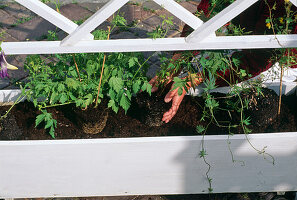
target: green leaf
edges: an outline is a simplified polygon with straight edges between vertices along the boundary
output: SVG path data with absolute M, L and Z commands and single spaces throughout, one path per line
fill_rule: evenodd
M 71 100 L 75 100 L 74 101 L 78 99 L 72 94 L 74 93 L 68 92 L 68 94 Z
M 88 105 L 92 104 L 93 100 L 93 98 L 92 94 L 89 94 L 84 97 L 85 99 L 85 104 Z
M 54 92 L 51 94 L 50 100 L 50 104 L 55 104 L 58 99 L 57 96 L 58 98 L 58 93 Z
M 51 137 L 55 139 L 55 130 L 53 126 L 50 128 L 49 135 L 50 133 Z
M 207 154 L 205 150 L 203 150 L 205 149 L 201 150 L 199 154 L 200 158 L 202 158 L 206 156 Z
M 38 104 L 38 100 L 37 99 L 33 99 L 33 103 L 36 108 Z
M 245 70 L 241 69 L 240 68 L 240 73 L 242 77 L 245 77 L 247 74 Z
M 116 98 L 116 94 L 114 90 L 112 89 L 110 89 L 108 95 L 109 93 L 109 97 L 112 99 L 115 99 Z
M 141 88 L 142 91 L 146 91 L 147 92 L 151 95 L 151 91 L 152 87 L 148 82 L 144 82 L 144 83 Z
M 147 87 L 146 90 L 149 94 L 150 95 L 151 95 L 151 91 L 152 87 L 149 83 L 147 83 Z
M 108 104 L 109 109 L 111 107 L 114 112 L 117 113 L 119 109 L 117 105 L 116 106 L 116 102 L 112 99 L 111 99 Z
M 109 81 L 109 85 L 118 93 L 123 89 L 123 82 L 121 78 L 115 77 L 111 77 Z
M 201 134 L 202 133 L 206 130 L 205 129 L 202 125 L 197 125 L 196 128 L 197 133 Z
M 60 100 L 59 100 L 63 105 L 68 99 L 68 97 L 66 93 L 62 93 L 60 97 Z
M 66 78 L 65 84 L 66 82 L 67 87 L 72 88 L 76 90 L 80 85 L 80 82 L 75 80 L 76 79 L 70 78 Z
M 140 89 L 140 83 L 141 85 L 140 81 L 137 81 L 133 83 L 132 88 L 134 94 L 138 93 Z
M 178 88 L 178 94 L 180 97 L 183 93 L 183 89 L 185 89 L 185 91 L 188 91 L 187 86 L 187 79 L 183 79 L 176 77 L 174 77 L 174 83 L 172 91 L 173 90 L 174 90 Z
M 39 114 L 36 118 L 35 123 L 35 127 L 36 127 L 43 121 L 44 121 L 46 115 L 43 113 L 41 114 Z
M 53 121 L 52 120 L 48 120 L 44 128 L 46 129 L 52 126 L 53 126 Z
M 120 101 L 120 105 L 125 111 L 126 113 L 129 108 L 131 104 L 128 98 L 125 93 L 123 93 Z
M 76 107 L 81 107 L 83 104 L 83 100 L 82 99 L 78 99 L 74 102 L 76 103 Z
M 65 88 L 64 84 L 60 83 L 58 85 L 58 92 L 62 92 L 66 89 Z
M 138 61 L 138 58 L 137 57 L 133 57 L 129 59 L 129 67 L 133 67 Z
M 219 107 L 219 102 L 212 98 L 208 98 L 207 100 L 206 98 L 205 104 L 206 102 L 205 106 L 211 109 L 215 109 L 215 108 Z

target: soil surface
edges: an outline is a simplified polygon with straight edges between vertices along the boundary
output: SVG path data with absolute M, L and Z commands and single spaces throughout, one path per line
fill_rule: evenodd
M 54 118 L 57 120 L 56 139 L 75 139 L 129 137 L 175 136 L 199 135 L 196 130 L 197 125 L 207 126 L 208 120 L 201 121 L 204 105 L 204 99 L 200 97 L 185 96 L 176 115 L 170 122 L 166 124 L 161 121 L 163 113 L 170 109 L 171 103 L 164 103 L 164 95 L 153 94 L 150 96 L 144 92 L 133 98 L 131 107 L 127 113 L 120 109 L 118 114 L 106 108 L 109 101 L 105 100 L 96 108 L 91 108 L 85 111 L 78 109 L 73 105 L 68 105 L 55 108 L 49 108 L 48 112 L 52 113 Z M 277 115 L 279 97 L 272 91 L 264 88 L 261 95 L 254 93 L 242 95 L 242 99 L 249 99 L 248 104 L 248 109 L 244 111 L 244 117 L 250 119 L 250 125 L 247 127 L 254 133 L 277 132 L 289 132 L 296 131 L 297 123 L 297 99 L 296 95 L 286 96 L 282 97 L 281 115 Z M 29 102 L 24 102 L 15 106 L 5 119 L 1 120 L 1 125 L 0 140 L 35 140 L 52 139 L 50 135 L 43 129 L 44 123 L 35 128 L 35 118 L 40 112 Z M 226 99 L 224 94 L 215 93 L 213 96 L 219 102 L 220 108 L 214 114 L 218 123 L 226 127 L 219 127 L 212 123 L 208 129 L 207 134 L 228 134 L 229 129 L 228 125 L 233 125 L 238 124 L 241 116 L 237 109 L 232 110 L 232 107 L 238 99 L 231 99 L 232 103 Z M 149 199 L 153 200 L 157 199 L 174 200 L 204 200 L 208 199 L 215 200 L 275 200 L 280 198 L 274 193 L 251 193 L 247 194 L 176 195 L 172 196 L 153 196 L 142 198 L 143 196 L 134 197 L 131 199 Z M 241 126 L 230 129 L 231 134 L 243 133 Z M 283 199 L 294 200 L 295 192 L 287 193 Z M 0 107 L 0 112 L 3 116 L 10 106 Z M 93 133 L 89 134 L 83 133 L 91 130 Z M 101 123 L 96 125 L 96 121 Z M 228 113 L 225 109 L 229 109 Z
M 102 102 L 96 109 L 91 108 L 86 111 L 78 109 L 73 105 L 69 105 L 53 108 L 49 108 L 48 112 L 52 113 L 54 118 L 57 120 L 56 139 L 73 139 L 96 138 L 135 137 L 170 136 L 174 136 L 199 135 L 196 131 L 196 125 L 207 126 L 208 120 L 201 121 L 204 105 L 204 99 L 200 97 L 185 96 L 176 115 L 170 122 L 166 124 L 161 121 L 163 113 L 170 109 L 171 103 L 164 103 L 164 95 L 159 96 L 155 94 L 149 95 L 145 93 L 141 94 L 133 98 L 131 107 L 126 114 L 121 108 L 117 114 L 110 109 L 106 109 L 107 105 L 107 100 Z M 249 117 L 251 124 L 247 126 L 254 133 L 277 132 L 287 132 L 296 131 L 297 123 L 297 99 L 295 95 L 289 96 L 283 96 L 280 116 L 277 115 L 278 105 L 278 96 L 272 91 L 264 88 L 261 95 L 252 94 L 247 94 L 241 98 L 249 98 L 249 108 L 244 112 L 245 118 Z M 33 140 L 52 139 L 50 135 L 42 128 L 45 124 L 41 124 L 35 129 L 35 119 L 39 112 L 30 102 L 24 102 L 15 106 L 5 119 L 1 121 L 2 130 L 0 136 L 0 140 L 25 140 L 29 139 Z M 225 99 L 223 94 L 216 93 L 212 95 L 219 102 L 220 110 L 215 111 L 214 115 L 221 126 L 211 124 L 208 129 L 207 134 L 228 134 L 229 125 L 238 125 L 241 116 L 239 112 L 230 108 L 230 102 Z M 230 129 L 232 134 L 243 133 L 241 126 Z M 7 111 L 9 107 L 1 107 L 0 112 L 2 115 Z M 83 132 L 92 132 L 93 129 L 93 133 L 89 134 Z M 229 109 L 228 112 L 223 109 Z M 237 102 L 235 98 L 233 102 Z

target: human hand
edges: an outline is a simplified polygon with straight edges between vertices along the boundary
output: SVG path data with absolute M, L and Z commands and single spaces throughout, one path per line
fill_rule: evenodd
M 157 80 L 158 76 L 156 76 L 152 78 L 149 82 L 149 83 L 152 87 L 151 92 L 156 92 L 158 89 L 157 84 Z
M 175 115 L 186 93 L 186 91 L 183 87 L 183 92 L 180 96 L 178 93 L 178 89 L 180 88 L 175 88 L 177 89 L 172 90 L 169 92 L 167 94 L 164 99 L 165 102 L 168 103 L 171 101 L 172 101 L 172 107 L 168 110 L 170 111 L 165 112 L 162 119 L 165 123 L 168 123 Z
M 171 92 L 168 92 L 164 99 L 165 102 L 168 103 L 171 101 L 172 101 L 172 107 L 165 113 L 164 114 L 162 120 L 163 121 L 166 123 L 168 123 L 175 115 L 184 97 L 187 92 L 185 88 L 182 88 L 183 91 L 181 95 L 178 94 L 179 87 L 174 89 L 174 85 L 173 85 L 170 91 Z M 199 75 L 195 75 L 195 76 L 191 78 L 191 81 L 187 82 L 187 91 L 191 86 L 193 87 L 197 86 L 203 81 L 202 76 L 200 73 Z

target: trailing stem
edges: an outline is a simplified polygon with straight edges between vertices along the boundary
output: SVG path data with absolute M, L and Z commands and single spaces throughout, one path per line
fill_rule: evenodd
M 96 99 L 95 107 L 97 107 L 98 103 L 98 102 L 100 91 L 102 80 L 103 73 L 104 71 L 104 67 L 106 59 L 106 54 L 104 54 L 103 62 L 101 71 L 99 83 L 97 96 Z M 108 25 L 108 33 L 107 40 L 109 40 L 111 29 L 110 25 L 109 27 Z
M 200 157 L 201 159 L 202 157 L 204 162 L 207 166 L 207 171 L 205 173 L 209 186 L 208 189 L 209 193 L 212 193 L 213 190 L 212 185 L 212 180 L 210 176 L 209 175 L 210 169 L 211 171 L 211 166 L 209 162 L 206 159 L 206 155 L 207 155 L 205 147 L 205 134 L 208 127 L 211 123 L 212 123 L 213 117 L 209 123 L 208 123 L 204 132 L 202 136 L 201 146 Z
M 241 106 L 240 116 L 241 120 L 241 125 L 243 129 L 245 137 L 247 141 L 250 145 L 258 154 L 263 155 L 264 159 L 266 159 L 265 155 L 267 155 L 272 158 L 272 163 L 274 166 L 275 162 L 275 158 L 270 154 L 265 151 L 266 147 L 265 147 L 261 150 L 258 149 L 253 145 L 248 137 L 248 133 L 246 129 L 246 125 L 244 124 L 243 115 L 243 109 L 244 107 L 242 99 L 239 94 L 238 96 L 240 100 Z

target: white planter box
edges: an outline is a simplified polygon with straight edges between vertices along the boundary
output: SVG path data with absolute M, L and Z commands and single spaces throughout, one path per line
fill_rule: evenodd
M 192 136 L 190 137 L 162 137 L 115 139 L 69 140 L 27 141 L 0 141 L 0 198 L 68 197 L 89 196 L 103 196 L 161 194 L 183 194 L 208 193 L 208 182 L 205 175 L 207 166 L 199 156 L 200 155 L 202 136 Z M 244 135 L 237 135 L 230 137 L 230 147 L 236 160 L 244 161 L 244 165 L 238 161 L 233 164 L 228 146 L 228 136 L 205 136 L 205 147 L 208 154 L 206 158 L 212 167 L 209 174 L 212 179 L 213 193 L 238 192 L 297 191 L 297 132 L 291 133 L 259 134 L 252 134 L 248 136 L 253 145 L 260 149 L 267 147 L 265 151 L 275 157 L 275 166 L 270 163 L 270 158 L 265 159 L 254 150 L 248 143 Z M 18 92 L 2 92 L 6 100 L 14 99 Z

